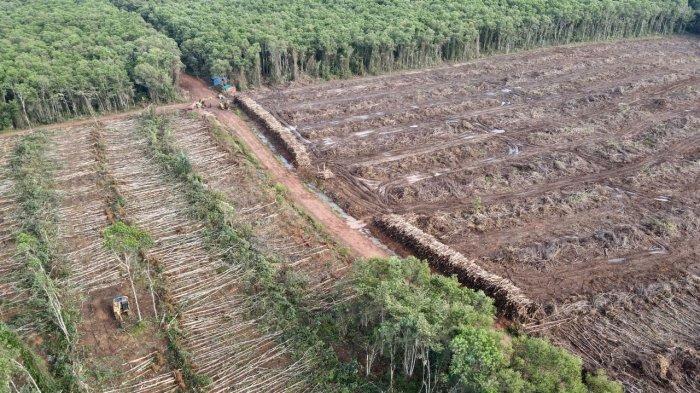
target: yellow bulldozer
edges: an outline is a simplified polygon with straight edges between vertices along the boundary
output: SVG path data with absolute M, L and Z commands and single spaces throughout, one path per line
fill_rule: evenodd
M 115 318 L 120 324 L 124 322 L 123 321 L 124 316 L 128 316 L 130 311 L 129 306 L 129 300 L 128 296 L 120 295 L 113 298 L 112 303 L 112 308 Z

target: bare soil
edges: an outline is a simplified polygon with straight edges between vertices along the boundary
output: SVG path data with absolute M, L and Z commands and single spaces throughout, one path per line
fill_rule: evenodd
M 683 293 L 693 293 L 698 287 L 692 283 L 700 271 L 698 248 L 700 241 L 700 179 L 700 39 L 679 36 L 557 47 L 493 57 L 467 63 L 381 76 L 264 90 L 252 95 L 306 144 L 316 168 L 329 168 L 336 176 L 319 185 L 355 217 L 368 223 L 379 214 L 396 213 L 498 275 L 509 278 L 555 320 L 578 320 L 571 305 L 587 304 L 595 310 L 595 300 L 633 296 L 641 305 L 657 285 L 686 288 Z M 647 390 L 690 389 L 690 379 L 650 378 L 651 369 L 628 362 L 592 361 L 583 346 L 570 344 L 592 366 L 610 366 L 632 388 L 642 386 Z M 671 331 L 684 322 L 693 332 L 699 332 L 697 308 L 687 309 L 687 295 L 678 300 L 676 312 L 687 313 L 680 319 L 663 319 Z M 650 353 L 670 353 L 669 342 L 652 341 L 642 345 L 626 336 L 610 348 L 643 348 Z M 680 340 L 674 345 L 695 351 L 695 361 L 700 344 L 696 338 Z M 658 311 L 658 300 L 639 308 L 651 316 Z M 543 329 L 556 340 L 564 341 L 563 330 Z M 609 300 L 603 309 L 611 312 L 619 305 Z
M 182 75 L 181 80 L 181 87 L 189 93 L 191 100 L 205 99 L 206 112 L 213 113 L 221 123 L 230 128 L 234 136 L 243 142 L 274 182 L 278 183 L 284 186 L 290 199 L 324 227 L 325 231 L 335 238 L 339 243 L 348 248 L 354 256 L 369 258 L 388 255 L 386 250 L 378 246 L 356 229 L 349 226 L 347 222 L 330 208 L 330 206 L 309 190 L 295 173 L 289 171 L 259 139 L 244 120 L 231 111 L 217 109 L 218 100 L 211 90 L 201 81 L 188 75 Z

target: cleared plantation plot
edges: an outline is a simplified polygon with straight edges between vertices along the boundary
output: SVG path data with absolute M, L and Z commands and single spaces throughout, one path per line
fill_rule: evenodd
M 550 336 L 582 356 L 590 366 L 606 366 L 634 390 L 690 390 L 697 389 L 698 359 L 700 316 L 697 304 L 698 247 L 700 234 L 698 179 L 700 171 L 700 42 L 694 37 L 673 37 L 551 48 L 421 71 L 256 92 L 252 96 L 298 134 L 312 155 L 314 168 L 328 168 L 336 175 L 321 186 L 355 217 L 367 221 L 388 213 L 398 214 L 488 270 L 510 280 L 541 307 L 540 317 L 549 324 L 528 326 Z M 643 325 L 655 333 L 636 334 Z
M 582 357 L 587 365 L 594 368 L 603 367 L 626 384 L 629 392 L 679 391 L 683 392 L 698 391 L 700 387 L 698 376 L 698 348 L 700 305 L 698 298 L 700 291 L 700 281 L 696 275 L 690 273 L 687 277 L 671 280 L 660 277 L 659 281 L 645 286 L 640 286 L 633 291 L 612 291 L 593 296 L 590 300 L 583 300 L 559 306 L 556 312 L 539 322 L 526 326 L 530 333 L 542 332 L 554 341 Z
M 70 284 L 86 292 L 109 288 L 119 281 L 118 261 L 115 255 L 104 248 L 101 232 L 108 223 L 105 213 L 108 203 L 103 189 L 100 188 L 97 167 L 98 163 L 93 140 L 91 127 L 76 127 L 64 129 L 54 134 L 52 139 L 55 147 L 49 154 L 53 161 L 60 163 L 55 175 L 56 186 L 61 198 L 59 211 L 60 243 L 64 251 L 64 257 L 71 265 L 72 274 L 69 279 Z
M 12 255 L 14 251 L 12 239 L 13 232 L 17 227 L 14 221 L 13 216 L 16 205 L 13 201 L 11 193 L 12 189 L 12 182 L 10 178 L 10 169 L 8 167 L 17 138 L 0 138 L 0 247 L 0 273 L 0 277 L 5 278 L 0 281 L 0 298 L 5 299 L 10 298 L 12 293 L 11 285 L 7 281 L 8 273 L 13 270 L 12 261 Z
M 139 117 L 118 118 L 62 128 L 50 133 L 45 155 L 52 165 L 51 190 L 56 196 L 56 260 L 63 270 L 58 284 L 64 305 L 79 312 L 74 356 L 86 385 L 113 392 L 170 392 L 192 384 L 172 350 L 171 324 L 176 318 L 181 338 L 177 344 L 191 363 L 192 371 L 207 384 L 207 391 L 292 391 L 309 389 L 310 361 L 304 356 L 294 360 L 279 331 L 269 330 L 263 316 L 254 317 L 255 299 L 244 289 L 250 278 L 242 267 L 225 263 L 207 238 L 206 227 L 192 216 L 186 187 L 170 176 L 153 157 Z M 212 190 L 220 193 L 236 212 L 234 225 L 249 229 L 256 248 L 267 254 L 284 269 L 298 271 L 308 278 L 308 302 L 316 307 L 330 307 L 333 286 L 346 271 L 350 262 L 330 239 L 306 217 L 285 201 L 282 189 L 274 186 L 235 140 L 213 120 L 193 114 L 168 116 L 176 143 Z M 0 141 L 2 207 L 3 277 L 2 321 L 8 322 L 24 299 L 14 273 L 23 271 L 23 264 L 14 257 L 17 207 L 12 196 L 12 176 L 7 166 L 20 137 L 2 137 Z M 147 231 L 156 244 L 143 253 L 143 261 L 130 267 L 144 324 L 136 325 L 136 305 L 125 264 L 118 255 L 106 249 L 103 233 L 109 225 L 122 219 Z M 131 297 L 132 315 L 122 328 L 111 313 L 111 298 L 120 293 Z M 26 340 L 33 340 L 35 330 L 31 319 L 17 330 Z
M 236 225 L 249 226 L 255 240 L 255 246 L 265 254 L 276 257 L 285 268 L 301 272 L 311 281 L 311 293 L 322 294 L 321 288 L 327 289 L 341 276 L 346 272 L 351 260 L 338 254 L 336 247 L 329 239 L 323 236 L 311 221 L 283 201 L 280 197 L 284 190 L 270 184 L 263 173 L 246 156 L 239 145 L 210 118 L 206 121 L 181 116 L 173 118 L 173 135 L 177 147 L 187 154 L 195 170 L 213 190 L 222 193 L 233 206 L 236 212 Z
M 12 272 L 18 269 L 19 264 L 13 257 L 15 250 L 13 239 L 14 233 L 19 228 L 16 218 L 18 206 L 12 195 L 12 184 L 11 175 L 9 164 L 14 147 L 19 138 L 13 137 L 4 137 L 0 139 L 0 297 L 3 301 L 0 304 L 0 320 L 5 321 L 7 320 L 8 305 L 12 303 L 17 297 L 17 291 L 14 282 Z
M 269 310 L 258 310 L 268 294 L 249 291 L 255 272 L 214 245 L 210 228 L 193 210 L 190 188 L 164 169 L 144 128 L 144 118 L 121 116 L 59 128 L 48 133 L 44 156 L 52 171 L 45 175 L 50 193 L 55 196 L 56 239 L 55 262 L 62 269 L 55 279 L 64 306 L 76 311 L 73 359 L 86 386 L 112 392 L 166 392 L 206 385 L 206 391 L 291 391 L 312 389 L 311 357 L 319 356 L 317 349 L 289 349 L 287 332 L 271 328 Z M 303 279 L 305 310 L 329 309 L 334 303 L 334 286 L 347 271 L 351 260 L 316 224 L 287 201 L 284 189 L 272 183 L 248 152 L 213 119 L 194 113 L 165 115 L 172 130 L 173 147 L 182 150 L 207 189 L 220 195 L 223 210 L 231 210 L 230 225 L 240 230 L 253 245 L 252 252 L 263 254 L 292 280 Z M 24 261 L 13 257 L 15 246 L 13 239 L 20 227 L 16 222 L 17 211 L 9 162 L 21 137 L 0 137 L 2 165 L 3 251 L 8 253 L 3 262 L 3 322 L 13 317 L 26 296 L 18 296 L 27 289 L 17 285 L 15 272 L 24 273 Z M 105 246 L 105 231 L 120 221 L 144 230 L 153 238 L 154 245 L 129 264 Z M 121 327 L 112 314 L 111 298 L 119 294 L 130 296 L 132 315 Z M 28 318 L 25 326 L 11 325 L 28 342 L 34 342 L 37 318 Z M 138 312 L 144 321 L 137 325 Z
M 75 375 L 84 380 L 85 386 L 98 387 L 103 391 L 121 387 L 126 391 L 140 391 L 139 384 L 145 378 L 159 371 L 171 383 L 168 390 L 148 389 L 152 392 L 172 390 L 174 380 L 164 361 L 165 342 L 157 335 L 158 322 L 147 323 L 138 331 L 129 325 L 122 331 L 111 313 L 111 298 L 118 294 L 130 294 L 128 285 L 116 256 L 105 250 L 101 231 L 108 225 L 107 212 L 107 196 L 101 187 L 103 180 L 97 170 L 98 163 L 93 136 L 94 127 L 70 127 L 48 133 L 45 157 L 52 169 L 48 176 L 52 188 L 42 190 L 55 195 L 56 211 L 43 207 L 40 214 L 52 217 L 54 213 L 57 226 L 55 258 L 51 260 L 50 276 L 57 291 L 57 300 L 64 312 L 75 309 L 78 316 L 74 318 L 77 335 L 71 335 L 71 346 L 75 351 L 59 353 L 70 356 L 76 366 Z M 15 240 L 21 228 L 18 221 L 24 218 L 26 227 L 32 218 L 25 212 L 19 217 L 21 205 L 16 200 L 18 190 L 12 186 L 7 162 L 20 141 L 21 137 L 1 137 L 0 141 L 2 162 L 2 219 L 0 225 L 2 236 L 1 262 L 2 294 L 0 322 L 6 323 L 21 337 L 31 350 L 46 358 L 47 345 L 56 346 L 47 337 L 46 329 L 53 329 L 42 316 L 49 308 L 41 299 L 42 288 L 29 288 L 31 271 L 25 259 L 20 258 Z M 21 387 L 29 381 L 13 380 Z
M 287 349 L 275 341 L 279 332 L 257 331 L 257 319 L 248 318 L 248 304 L 242 291 L 243 282 L 240 267 L 228 265 L 207 249 L 203 226 L 187 216 L 189 206 L 177 183 L 167 180 L 167 174 L 159 170 L 158 163 L 150 159 L 146 136 L 138 134 L 138 119 L 125 120 L 105 123 L 104 136 L 107 162 L 124 197 L 129 201 L 125 211 L 138 226 L 149 232 L 155 241 L 155 246 L 145 254 L 147 258 L 155 260 L 161 268 L 168 299 L 180 310 L 179 322 L 184 338 L 185 350 L 191 354 L 197 373 L 208 378 L 211 383 L 207 388 L 211 391 L 273 391 L 283 389 L 297 390 L 303 387 L 303 375 L 307 367 L 303 360 L 292 362 L 287 355 Z
M 166 344 L 158 335 L 159 329 L 154 310 L 150 305 L 150 296 L 142 284 L 137 286 L 146 321 L 141 329 L 127 328 L 126 332 L 122 331 L 112 313 L 111 299 L 118 294 L 132 295 L 126 272 L 117 255 L 105 248 L 102 232 L 110 223 L 109 212 L 110 194 L 105 185 L 106 168 L 100 168 L 100 157 L 98 144 L 102 127 L 97 124 L 91 126 L 72 127 L 59 130 L 52 135 L 52 148 L 48 155 L 58 164 L 55 176 L 55 186 L 59 196 L 58 223 L 60 229 L 58 241 L 60 256 L 69 272 L 65 286 L 75 291 L 81 298 L 78 348 L 85 365 L 88 386 L 100 386 L 102 390 L 116 389 L 126 391 L 167 391 L 173 389 L 174 379 L 164 360 Z M 153 379 L 163 383 L 158 386 L 143 381 Z

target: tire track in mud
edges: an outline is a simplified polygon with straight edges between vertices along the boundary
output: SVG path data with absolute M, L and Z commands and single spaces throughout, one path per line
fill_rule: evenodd
M 661 274 L 665 279 L 676 279 L 692 275 L 687 269 L 697 254 L 698 249 L 692 250 L 681 249 L 676 251 L 662 254 L 645 251 L 636 251 L 623 254 L 620 258 L 626 259 L 625 263 L 612 263 L 607 259 L 594 258 L 549 269 L 543 272 L 535 271 L 531 268 L 516 266 L 505 269 L 500 269 L 491 264 L 485 264 L 485 268 L 490 269 L 510 280 L 535 302 L 545 305 L 565 303 L 611 290 L 634 291 L 635 285 L 652 283 L 658 281 Z
M 340 161 L 349 166 L 368 165 L 373 165 L 396 161 L 415 156 L 438 152 L 438 151 L 468 143 L 482 142 L 491 138 L 502 138 L 503 134 L 496 133 L 491 130 L 484 130 L 485 134 L 467 134 L 419 148 L 409 146 L 396 150 L 385 151 L 378 154 L 364 155 L 348 159 L 344 157 L 327 159 L 323 161 Z M 651 89 L 637 92 L 632 96 L 618 95 L 611 99 L 602 103 L 604 108 L 586 106 L 575 108 L 583 112 L 567 114 L 567 118 L 585 119 L 587 125 L 590 116 L 604 118 L 606 111 L 616 107 L 621 103 L 632 98 L 635 103 L 635 107 L 641 107 L 646 101 L 639 101 L 639 97 L 656 95 L 669 94 L 678 89 L 684 89 L 688 84 L 695 85 L 700 81 L 700 77 L 691 77 L 677 81 L 670 85 L 666 85 Z M 528 123 L 507 131 L 507 137 L 512 138 L 528 134 L 534 129 L 540 129 L 554 124 L 552 119 L 543 119 Z M 468 119 L 473 117 L 487 114 L 492 115 L 531 107 L 534 103 L 524 103 L 518 105 L 485 109 L 458 116 L 462 119 Z M 577 99 L 579 100 L 600 92 L 590 91 L 589 92 L 572 94 L 565 102 Z M 316 156 L 320 156 L 319 152 L 330 148 L 325 146 L 320 150 L 313 146 L 312 151 Z M 430 124 L 440 124 L 443 122 L 430 119 Z M 559 121 L 560 125 L 565 124 L 570 126 L 572 124 Z M 671 112 L 680 112 L 675 108 L 671 108 Z M 378 129 L 378 134 L 391 131 L 382 131 Z M 344 140 L 343 143 L 348 144 L 350 140 Z M 528 122 L 528 118 L 520 121 Z M 647 101 L 654 99 L 650 97 Z M 368 134 L 363 137 L 371 136 Z M 559 100 L 550 100 L 554 102 Z M 694 104 L 691 108 L 695 108 Z
M 314 108 L 305 112 L 295 111 L 294 107 L 281 106 L 279 101 L 271 105 L 276 115 L 290 122 L 304 124 L 298 130 L 303 131 L 330 125 L 335 126 L 360 118 L 367 120 L 378 117 L 403 113 L 412 109 L 428 109 L 466 102 L 476 99 L 490 98 L 495 100 L 498 96 L 504 97 L 512 93 L 515 97 L 522 95 L 528 99 L 536 99 L 540 97 L 529 95 L 530 89 L 541 86 L 543 82 L 537 79 L 515 83 L 502 75 L 494 74 L 488 79 L 474 79 L 466 81 L 451 80 L 449 87 L 444 80 L 419 85 L 415 90 L 386 91 L 379 93 L 358 96 L 349 94 L 342 98 L 329 101 L 335 106 L 344 103 L 341 108 L 330 108 L 324 109 Z M 570 74 L 546 82 L 558 85 L 586 79 L 590 84 L 593 79 L 610 79 L 610 75 L 601 75 L 598 69 L 586 69 L 585 75 L 573 74 L 576 70 L 572 69 Z M 366 114 L 369 108 L 390 106 L 391 110 Z M 343 118 L 332 118 L 338 113 L 342 113 Z M 630 73 L 627 71 L 619 71 L 622 76 Z M 565 86 L 569 89 L 573 89 L 577 86 Z
M 325 120 L 316 120 L 319 116 L 311 113 L 312 121 L 304 121 L 304 119 L 289 119 L 281 113 L 288 113 L 282 109 L 274 111 L 277 116 L 295 124 L 299 132 L 307 134 L 312 131 L 325 127 L 341 127 L 346 124 L 361 121 L 365 122 L 390 116 L 401 115 L 415 111 L 421 112 L 432 111 L 439 112 L 431 114 L 431 118 L 436 118 L 447 121 L 460 119 L 467 117 L 529 107 L 542 103 L 555 102 L 560 102 L 600 92 L 611 92 L 616 88 L 639 80 L 639 76 L 626 70 L 620 70 L 614 75 L 604 74 L 593 70 L 583 75 L 574 74 L 569 78 L 552 81 L 548 80 L 544 81 L 538 80 L 515 84 L 509 82 L 496 86 L 499 92 L 478 91 L 465 94 L 460 92 L 444 93 L 435 93 L 439 98 L 432 97 L 428 95 L 418 99 L 409 99 L 385 103 L 370 102 L 372 106 L 387 107 L 392 108 L 368 113 L 365 108 L 357 108 L 365 113 L 357 114 L 347 108 L 343 108 L 342 117 L 337 117 Z M 440 114 L 441 110 L 451 112 L 455 110 L 450 105 L 464 105 L 477 102 L 488 103 L 488 100 L 497 101 L 498 105 L 490 111 L 486 108 L 477 109 L 457 116 L 453 114 Z M 554 85 L 562 88 L 555 93 L 548 95 L 535 95 L 530 92 L 535 88 L 544 84 Z M 651 78 L 665 75 L 669 72 L 655 67 L 652 73 L 646 73 L 644 77 Z M 511 100 L 516 101 L 514 105 L 504 105 Z M 586 80 L 586 85 L 580 86 L 581 80 Z M 521 104 L 517 101 L 526 101 Z
M 654 113 L 639 121 L 632 127 L 627 128 L 623 125 L 616 127 L 624 132 L 617 133 L 599 133 L 594 137 L 572 142 L 560 142 L 544 146 L 513 139 L 526 133 L 533 128 L 516 129 L 510 132 L 507 139 L 493 134 L 477 135 L 469 140 L 474 143 L 494 138 L 500 138 L 509 146 L 518 146 L 518 154 L 513 154 L 509 151 L 503 154 L 479 160 L 472 161 L 469 165 L 433 169 L 429 172 L 412 172 L 406 176 L 380 182 L 369 180 L 365 181 L 368 185 L 372 185 L 381 196 L 385 197 L 390 189 L 405 187 L 429 180 L 464 172 L 469 172 L 489 166 L 496 166 L 503 164 L 525 162 L 532 158 L 547 154 L 571 152 L 592 164 L 605 168 L 611 165 L 609 161 L 582 151 L 581 148 L 591 146 L 603 142 L 618 142 L 631 139 L 659 125 L 683 118 L 689 115 L 700 116 L 700 111 L 679 113 L 675 110 L 659 114 Z M 415 155 L 397 156 L 399 160 L 408 157 L 432 153 L 443 149 L 429 147 Z M 364 162 L 357 164 L 351 164 L 352 167 L 366 164 Z M 373 161 L 368 165 L 376 165 Z M 696 105 L 691 104 L 691 108 Z
M 651 233 L 638 221 L 638 217 L 654 217 L 653 205 L 646 208 L 634 207 L 634 214 L 625 211 L 624 205 L 631 201 L 624 201 L 617 211 L 608 205 L 556 218 L 541 219 L 515 228 L 476 235 L 471 234 L 462 239 L 454 237 L 444 242 L 459 251 L 468 251 L 485 268 L 511 280 L 529 296 L 542 301 L 561 300 L 571 295 L 588 295 L 623 287 L 633 278 L 635 282 L 649 282 L 662 271 L 665 277 L 682 276 L 692 270 L 698 250 L 696 245 L 700 238 L 681 239 L 675 238 L 666 239 Z M 688 224 L 697 228 L 697 216 L 694 223 Z
M 665 149 L 658 156 L 645 156 L 632 163 L 590 174 L 576 177 L 575 179 L 567 178 L 541 185 L 526 188 L 522 190 L 482 195 L 481 200 L 485 203 L 491 203 L 519 197 L 530 197 L 563 188 L 585 184 L 602 183 L 604 186 L 609 178 L 617 178 L 634 172 L 645 166 L 658 165 L 672 158 L 677 154 L 682 155 L 694 151 L 700 142 L 700 134 L 688 140 L 678 141 Z M 425 214 L 440 210 L 448 210 L 463 203 L 463 197 L 452 197 L 428 203 L 404 204 L 393 207 L 398 214 L 404 214 L 410 212 L 420 214 Z
M 258 320 L 247 318 L 248 306 L 242 292 L 241 267 L 228 265 L 207 249 L 203 226 L 188 217 L 189 204 L 182 195 L 183 191 L 179 185 L 167 180 L 168 176 L 159 169 L 159 165 L 150 158 L 146 137 L 139 134 L 137 119 L 107 122 L 104 133 L 107 160 L 121 191 L 129 203 L 126 210 L 130 218 L 153 237 L 155 246 L 145 254 L 160 264 L 172 301 L 181 309 L 178 317 L 185 339 L 186 348 L 191 354 L 198 373 L 209 377 L 212 383 L 206 388 L 213 392 L 229 391 L 254 392 L 280 391 L 285 388 L 294 391 L 303 390 L 303 380 L 298 377 L 309 371 L 303 358 L 293 363 L 285 347 L 276 343 L 280 332 L 259 332 L 256 327 Z
M 519 222 L 515 224 L 489 227 L 485 229 L 474 230 L 468 227 L 446 233 L 435 234 L 441 241 L 458 249 L 473 249 L 472 254 L 479 255 L 491 252 L 481 249 L 487 241 L 496 245 L 513 241 L 518 242 L 522 239 L 531 238 L 540 236 L 544 237 L 549 232 L 557 232 L 574 231 L 575 226 L 585 223 L 594 224 L 609 211 L 618 211 L 623 212 L 627 206 L 633 204 L 636 209 L 644 209 L 646 213 L 658 212 L 661 205 L 664 210 L 681 209 L 695 202 L 688 199 L 672 198 L 648 195 L 615 187 L 605 186 L 606 195 L 597 194 L 595 198 L 600 198 L 599 202 L 586 204 L 579 208 L 551 210 L 530 219 L 527 212 L 506 211 L 514 216 L 505 218 L 515 221 L 516 215 Z M 690 180 L 677 191 L 682 194 L 693 195 L 696 181 Z M 578 190 L 587 190 L 587 186 Z M 453 210 L 452 214 L 460 212 Z M 558 205 L 564 202 L 558 201 Z

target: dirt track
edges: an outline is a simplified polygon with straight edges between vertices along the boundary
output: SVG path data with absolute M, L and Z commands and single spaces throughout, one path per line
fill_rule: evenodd
M 230 128 L 234 135 L 243 141 L 264 168 L 271 176 L 273 180 L 285 186 L 288 192 L 289 197 L 318 222 L 322 224 L 327 232 L 356 256 L 365 258 L 389 255 L 386 251 L 374 243 L 366 236 L 349 226 L 347 222 L 332 210 L 329 206 L 303 184 L 295 173 L 285 168 L 269 149 L 260 140 L 243 120 L 232 112 L 216 108 L 218 101 L 215 94 L 202 81 L 184 74 L 181 79 L 181 87 L 188 92 L 192 100 L 203 99 L 212 106 L 204 111 L 214 114 L 219 121 Z

